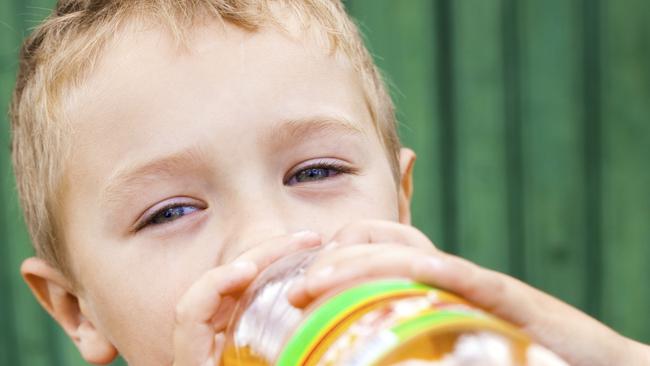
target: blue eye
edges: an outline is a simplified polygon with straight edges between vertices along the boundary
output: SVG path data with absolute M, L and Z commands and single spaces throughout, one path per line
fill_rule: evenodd
M 175 203 L 162 208 L 154 213 L 150 216 L 144 219 L 142 223 L 138 224 L 136 230 L 139 230 L 148 226 L 153 225 L 159 225 L 168 223 L 199 210 L 201 208 L 187 204 Z
M 332 169 L 322 168 L 308 168 L 310 169 L 305 169 L 301 171 L 295 175 L 295 182 L 304 182 L 317 180 L 321 180 L 328 177 L 333 176 L 338 174 L 338 171 Z
M 349 174 L 354 172 L 354 169 L 337 163 L 326 162 L 312 165 L 300 170 L 294 174 L 287 180 L 285 184 L 290 185 L 320 181 L 342 174 Z
M 189 206 L 172 206 L 157 212 L 154 216 L 150 218 L 149 223 L 154 224 L 159 224 L 169 222 L 186 215 L 197 210 L 195 207 Z

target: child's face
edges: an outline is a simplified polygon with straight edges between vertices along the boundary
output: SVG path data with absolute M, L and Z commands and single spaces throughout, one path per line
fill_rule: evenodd
M 72 269 L 83 288 L 77 294 L 83 316 L 133 364 L 164 364 L 170 361 L 174 307 L 179 297 L 204 271 L 229 261 L 267 238 L 306 229 L 321 233 L 325 240 L 342 226 L 358 219 L 400 220 L 398 192 L 386 154 L 374 128 L 356 72 L 340 57 L 327 56 L 326 52 L 310 43 L 291 39 L 271 29 L 250 34 L 228 25 L 225 32 L 217 26 L 196 31 L 189 51 L 181 51 L 157 29 L 119 34 L 70 108 L 75 135 L 64 197 L 63 223 Z

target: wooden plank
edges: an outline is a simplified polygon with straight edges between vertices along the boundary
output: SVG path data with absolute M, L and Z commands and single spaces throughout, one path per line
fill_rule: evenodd
M 602 160 L 602 232 L 605 253 L 604 257 L 603 320 L 628 335 L 646 342 L 650 342 L 650 319 L 647 314 L 650 307 L 650 289 L 648 285 L 650 256 L 650 103 L 650 26 L 650 2 L 643 0 L 603 2 L 600 31 L 603 41 L 600 54 L 602 59 Z
M 20 30 L 17 25 L 16 18 L 13 16 L 14 12 L 13 3 L 10 1 L 0 2 L 0 72 L 7 72 L 12 71 L 16 64 L 16 58 L 18 42 L 17 42 L 21 37 Z M 0 86 L 2 89 L 2 93 L 6 93 L 9 89 L 9 86 L 4 84 Z M 2 105 L 2 109 L 5 110 L 6 105 Z
M 574 3 L 561 0 L 549 0 L 544 2 L 526 0 L 520 2 L 519 20 L 521 25 L 522 97 L 522 139 L 525 240 L 525 277 L 529 283 L 572 304 L 583 307 L 586 303 L 586 257 L 584 212 L 585 200 L 583 167 L 582 84 L 581 53 L 576 51 L 581 43 L 580 10 Z
M 508 207 L 506 145 L 505 98 L 502 49 L 502 1 L 452 1 L 454 78 L 455 101 L 457 161 L 458 247 L 461 255 L 484 266 L 503 271 L 510 270 Z
M 442 235 L 442 213 L 439 208 L 441 179 L 439 175 L 440 167 L 435 141 L 438 141 L 437 127 L 439 123 L 436 100 L 438 93 L 436 78 L 435 22 L 431 20 L 434 11 L 432 2 L 427 0 L 411 1 L 407 3 L 388 0 L 355 0 L 346 2 L 348 8 L 353 17 L 357 20 L 378 65 L 384 72 L 391 86 L 391 92 L 396 104 L 402 143 L 415 151 L 418 157 L 414 172 L 414 184 L 415 188 L 412 207 L 413 225 L 419 228 L 435 242 L 441 243 Z
M 0 202 L 8 202 L 8 192 L 11 186 L 9 153 L 7 148 L 9 139 L 6 109 L 10 97 L 13 71 L 12 66 L 16 64 L 14 48 L 16 47 L 16 29 L 15 18 L 11 16 L 14 11 L 12 2 L 0 2 L 0 122 L 2 126 L 0 130 L 0 178 Z M 0 364 L 5 365 L 20 364 L 20 355 L 18 351 L 18 342 L 14 334 L 17 325 L 14 318 L 15 310 L 11 295 L 14 284 L 10 273 L 13 268 L 9 256 L 10 237 L 8 236 L 9 214 L 6 209 L 6 204 L 0 208 L 0 291 L 3 295 L 3 301 L 0 301 Z

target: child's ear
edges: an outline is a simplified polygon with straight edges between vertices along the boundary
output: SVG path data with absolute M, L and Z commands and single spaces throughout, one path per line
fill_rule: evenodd
M 53 267 L 43 259 L 32 257 L 22 262 L 21 273 L 24 279 L 41 305 L 61 326 L 75 344 L 84 359 L 89 363 L 102 365 L 110 363 L 118 354 L 115 348 L 84 313 L 84 306 L 80 306 L 80 300 L 73 290 L 70 281 L 58 270 Z
M 400 179 L 398 203 L 399 207 L 399 222 L 404 224 L 411 225 L 411 220 L 410 206 L 413 190 L 413 185 L 412 174 L 413 168 L 416 158 L 416 154 L 411 149 L 405 148 L 401 148 L 400 151 L 399 161 L 400 169 Z

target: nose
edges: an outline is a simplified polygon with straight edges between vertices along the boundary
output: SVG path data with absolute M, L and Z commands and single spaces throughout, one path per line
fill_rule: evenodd
M 277 194 L 270 196 L 266 195 L 242 197 L 236 206 L 238 210 L 228 219 L 228 230 L 225 237 L 221 259 L 221 263 L 227 263 L 254 247 L 262 244 L 269 239 L 291 234 L 296 231 L 307 229 L 309 227 L 298 227 L 300 225 L 289 212 L 289 208 L 278 199 Z

